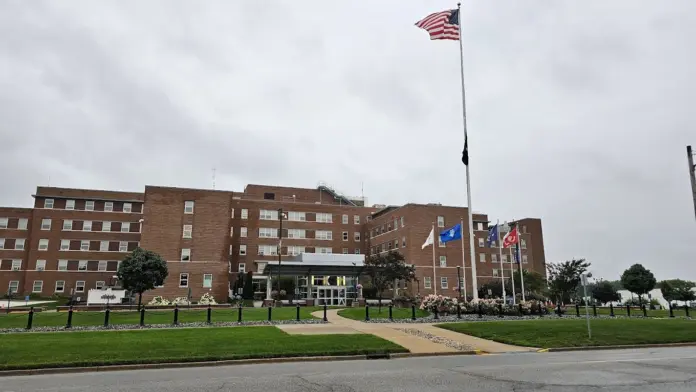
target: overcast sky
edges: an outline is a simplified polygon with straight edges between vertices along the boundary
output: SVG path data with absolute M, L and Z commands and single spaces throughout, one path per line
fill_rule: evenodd
M 325 180 L 344 193 L 360 195 L 362 182 L 369 203 L 439 202 L 452 205 L 466 205 L 465 171 L 460 159 L 463 141 L 458 41 L 433 41 L 413 23 L 430 13 L 454 7 L 456 2 L 396 0 L 331 2 L 323 1 L 72 1 L 2 0 L 0 4 L 0 170 L 0 206 L 31 206 L 36 185 L 94 188 L 142 191 L 145 184 L 211 188 L 213 167 L 217 169 L 216 188 L 241 191 L 246 183 L 312 187 Z M 463 10 L 463 39 L 474 210 L 487 213 L 493 221 L 532 216 L 542 218 L 547 262 L 583 257 L 590 261 L 597 276 L 612 280 L 633 263 L 641 262 L 660 278 L 696 278 L 696 230 L 684 146 L 696 143 L 696 125 L 693 114 L 696 95 L 694 40 L 696 36 L 696 0 L 486 1 L 466 1 Z

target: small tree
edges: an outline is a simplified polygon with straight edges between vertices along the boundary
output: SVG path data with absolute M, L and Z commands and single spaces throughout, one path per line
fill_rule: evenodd
M 531 271 L 524 269 L 522 270 L 524 280 L 525 292 L 531 292 L 540 293 L 546 288 L 547 284 L 546 278 L 540 273 L 535 271 Z M 521 285 L 521 281 L 519 272 L 514 274 L 515 283 L 515 287 L 520 291 Z
M 679 301 L 691 301 L 696 300 L 696 294 L 692 289 L 696 286 L 694 282 L 681 280 L 682 279 L 675 279 L 671 280 L 660 281 L 656 286 L 661 290 L 663 296 L 668 302 Z
M 392 285 L 395 280 L 400 280 L 411 281 L 415 279 L 415 268 L 406 264 L 404 257 L 401 253 L 395 251 L 391 251 L 386 254 L 375 255 L 368 257 L 365 261 L 365 265 L 362 272 L 369 277 L 372 285 L 377 291 L 380 308 L 383 292 Z
M 242 295 L 243 299 L 248 300 L 252 300 L 254 299 L 253 276 L 253 271 L 248 271 L 246 275 L 246 279 L 243 286 L 243 293 Z
M 607 281 L 600 281 L 595 284 L 592 290 L 591 295 L 595 300 L 601 304 L 605 304 L 609 302 L 613 302 L 622 300 L 619 294 L 615 289 L 613 284 Z
M 157 286 L 163 285 L 168 273 L 166 261 L 158 254 L 138 247 L 125 258 L 121 263 L 116 274 L 123 288 L 139 295 L 138 304 L 138 309 L 140 309 L 142 302 L 142 293 Z
M 581 279 L 581 275 L 586 272 L 591 264 L 582 259 L 573 260 L 556 263 L 549 263 L 547 267 L 550 295 L 556 298 L 557 303 L 570 303 L 571 295 L 575 293 Z
M 621 279 L 622 286 L 627 290 L 638 295 L 640 304 L 642 304 L 642 297 L 656 287 L 656 280 L 654 276 L 650 271 L 646 269 L 640 264 L 635 264 L 623 272 Z

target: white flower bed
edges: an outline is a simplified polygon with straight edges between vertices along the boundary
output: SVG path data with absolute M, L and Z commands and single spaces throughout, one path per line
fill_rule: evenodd
M 166 306 L 171 304 L 168 300 L 161 296 L 156 296 L 146 305 L 151 306 Z
M 217 303 L 214 298 L 210 293 L 205 293 L 200 299 L 198 302 L 198 304 L 203 305 L 216 305 Z

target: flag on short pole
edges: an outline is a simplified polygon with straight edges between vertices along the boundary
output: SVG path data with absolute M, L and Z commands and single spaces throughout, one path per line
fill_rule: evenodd
M 425 242 L 423 243 L 422 248 L 423 249 L 425 249 L 427 246 L 435 244 L 434 243 L 434 229 L 431 229 L 431 231 Z
M 460 40 L 459 25 L 459 10 L 455 9 L 448 10 L 434 13 L 427 16 L 415 24 L 416 26 L 425 30 L 429 33 L 431 40 Z
M 457 240 L 461 239 L 462 235 L 462 228 L 461 224 L 457 224 L 451 228 L 445 230 L 440 233 L 440 242 L 445 243 L 450 241 Z

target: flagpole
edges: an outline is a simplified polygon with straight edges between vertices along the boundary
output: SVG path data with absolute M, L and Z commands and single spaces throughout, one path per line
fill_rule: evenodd
M 472 280 L 472 296 L 474 300 L 478 300 L 477 276 L 475 258 L 472 205 L 471 198 L 470 171 L 468 162 L 465 169 L 466 173 L 467 203 L 469 231 L 470 253 Z M 462 87 L 462 104 L 463 126 L 465 144 L 468 144 L 467 137 L 466 103 L 465 94 L 464 67 L 463 58 L 462 22 L 461 7 L 461 3 L 457 3 L 458 11 L 459 35 L 461 83 Z M 468 148 L 466 148 L 466 152 L 468 156 Z
M 460 236 L 462 251 L 462 264 L 463 272 L 462 276 L 463 278 L 463 282 L 462 282 L 458 282 L 458 285 L 461 286 L 461 283 L 463 283 L 464 295 L 464 300 L 467 301 L 467 297 L 466 290 L 467 289 L 466 282 L 466 275 L 465 252 L 465 246 L 464 237 L 462 232 L 464 225 L 464 219 L 460 217 Z
M 518 222 L 517 227 L 517 253 L 519 270 L 521 281 L 521 286 L 522 302 L 526 302 L 525 293 L 522 264 L 521 243 L 521 229 Z
M 512 247 L 509 247 L 510 251 L 511 263 L 510 262 L 511 268 L 511 274 L 512 290 L 513 306 L 516 302 L 515 286 L 514 277 L 514 258 L 513 251 Z
M 498 248 L 499 248 L 499 254 L 501 270 L 501 274 L 502 294 L 503 300 L 506 301 L 505 279 L 504 274 L 504 266 L 502 254 L 502 245 L 500 229 L 499 220 L 497 220 L 496 224 Z
M 432 226 L 431 232 L 433 235 L 433 243 L 431 244 L 432 250 L 432 256 L 433 276 L 433 280 L 432 284 L 434 294 L 437 295 L 437 287 L 436 274 L 435 243 L 435 224 L 433 221 Z

